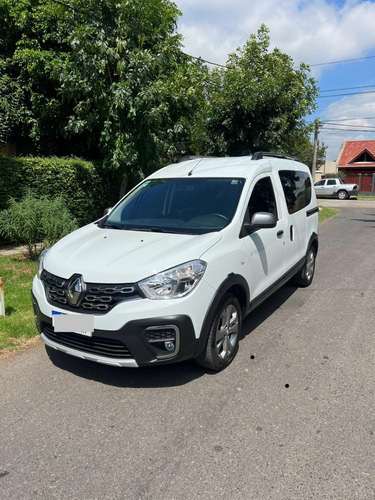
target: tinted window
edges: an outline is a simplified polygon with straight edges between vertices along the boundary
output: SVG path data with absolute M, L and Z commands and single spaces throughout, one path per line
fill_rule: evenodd
M 120 229 L 200 234 L 219 230 L 228 225 L 233 218 L 244 183 L 244 179 L 220 178 L 189 178 L 147 180 L 127 196 L 109 215 L 105 222 L 108 227 L 113 226 Z
M 257 212 L 266 212 L 274 214 L 277 219 L 277 210 L 275 197 L 271 179 L 270 177 L 266 177 L 259 180 L 255 185 L 252 192 L 249 202 L 248 209 L 249 221 L 251 221 L 252 216 Z
M 290 214 L 297 212 L 307 206 L 311 200 L 311 181 L 308 173 L 301 171 L 292 171 L 284 170 L 279 172 L 280 179 L 282 184 L 287 205 Z
M 336 185 L 336 180 L 328 180 L 327 183 L 327 185 Z
M 325 180 L 321 180 L 317 182 L 316 181 L 315 186 L 320 186 L 325 184 Z

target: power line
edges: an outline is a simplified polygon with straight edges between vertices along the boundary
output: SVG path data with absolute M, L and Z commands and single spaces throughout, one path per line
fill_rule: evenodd
M 324 127 L 323 126 L 322 131 L 330 131 L 332 130 L 344 132 L 354 132 L 371 133 L 375 133 L 375 128 L 369 129 L 362 129 L 356 128 L 350 129 L 344 128 L 328 127 Z
M 368 56 L 357 58 L 347 59 L 335 61 L 328 62 L 322 63 L 309 64 L 309 66 L 316 66 L 329 65 L 343 63 L 356 61 L 363 60 L 371 59 L 375 58 L 375 55 L 370 55 L 372 56 Z
M 370 120 L 375 119 L 375 117 L 360 117 L 356 118 L 340 118 L 332 120 L 326 120 L 323 122 L 321 123 L 332 123 L 346 121 L 352 121 L 360 119 L 365 120 Z M 355 109 L 357 108 L 352 108 Z
M 212 65 L 220 67 L 227 69 L 228 69 L 226 65 L 224 65 L 206 60 L 200 57 L 193 56 L 184 52 L 183 53 L 184 55 L 191 58 L 196 60 L 202 62 Z
M 367 130 L 369 127 L 375 129 L 375 126 L 368 125 L 364 125 L 348 124 L 342 124 L 335 122 L 325 123 L 327 122 L 322 122 L 322 125 L 335 126 L 344 127 L 343 130 L 344 130 L 348 127 L 362 128 L 366 128 Z
M 371 88 L 375 87 L 375 85 L 367 85 L 363 86 L 359 86 L 343 88 L 331 89 L 324 90 L 320 90 L 320 92 L 334 92 L 348 90 L 352 90 L 366 88 Z
M 348 93 L 334 94 L 322 96 L 318 96 L 317 99 L 329 98 L 336 97 L 346 96 L 357 95 L 371 94 L 375 93 L 375 91 L 373 90 L 371 91 L 363 91 Z
M 370 55 L 372 56 L 367 56 L 356 58 L 346 59 L 334 61 L 318 63 L 308 64 L 308 66 L 312 67 L 337 64 L 351 62 L 363 60 L 374 59 L 375 55 Z M 192 56 L 192 55 L 184 53 L 186 54 L 184 55 L 191 57 L 191 58 L 199 60 L 208 64 L 224 68 L 227 68 L 227 66 L 215 62 L 209 61 L 206 60 L 201 57 Z M 371 86 L 366 86 L 362 88 L 368 87 L 372 87 L 372 84 Z M 342 89 L 338 89 L 336 90 L 340 90 Z

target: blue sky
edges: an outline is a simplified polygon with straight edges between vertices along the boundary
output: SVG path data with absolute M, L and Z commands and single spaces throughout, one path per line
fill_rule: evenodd
M 312 75 L 317 79 L 321 93 L 317 101 L 319 108 L 313 116 L 307 117 L 308 122 L 319 117 L 324 123 L 318 139 L 328 147 L 326 159 L 335 160 L 343 140 L 375 139 L 375 0 L 189 0 L 174 0 L 182 13 L 179 23 L 179 30 L 184 36 L 185 51 L 191 55 L 221 64 L 225 64 L 228 54 L 244 44 L 251 33 L 256 33 L 263 22 L 270 28 L 271 48 L 276 47 L 292 56 L 297 65 L 302 61 L 311 65 Z M 360 60 L 330 64 L 323 64 L 350 59 Z

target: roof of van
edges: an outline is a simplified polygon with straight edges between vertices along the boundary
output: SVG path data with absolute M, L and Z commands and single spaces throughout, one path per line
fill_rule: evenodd
M 153 173 L 150 178 L 166 178 L 191 176 L 194 177 L 222 177 L 245 178 L 253 177 L 261 173 L 269 172 L 274 169 L 279 170 L 287 169 L 290 170 L 300 170 L 307 171 L 309 170 L 307 166 L 295 160 L 265 157 L 254 161 L 251 156 L 244 156 L 240 157 L 198 157 L 174 164 L 169 165 Z

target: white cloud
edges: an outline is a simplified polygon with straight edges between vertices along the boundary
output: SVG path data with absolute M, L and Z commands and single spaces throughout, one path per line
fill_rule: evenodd
M 233 52 L 238 46 L 243 45 L 251 33 L 256 33 L 262 23 L 266 24 L 271 30 L 271 43 L 292 56 L 296 63 L 303 61 L 311 64 L 361 56 L 375 46 L 375 3 L 371 1 L 348 0 L 344 3 L 340 2 L 341 6 L 325 0 L 252 0 L 177 0 L 178 7 L 184 13 L 179 23 L 179 29 L 185 38 L 185 50 L 190 54 L 220 63 L 225 64 L 229 52 Z
M 321 116 L 324 122 L 330 122 L 330 124 L 324 125 L 320 132 L 319 140 L 328 146 L 327 159 L 332 160 L 336 160 L 337 155 L 344 140 L 375 140 L 375 132 L 365 132 L 369 129 L 375 130 L 375 103 L 370 93 L 366 95 L 358 95 L 347 97 L 335 102 L 326 108 Z M 356 128 L 356 131 L 351 130 Z
M 292 56 L 296 64 L 303 61 L 310 64 L 321 63 L 361 57 L 375 53 L 375 0 L 176 0 L 179 8 L 183 14 L 179 22 L 179 29 L 185 38 L 185 51 L 190 54 L 214 62 L 225 64 L 229 53 L 245 43 L 251 33 L 256 33 L 262 23 L 270 27 L 271 48 L 276 47 Z M 343 98 L 326 108 L 325 100 L 319 101 L 319 117 L 325 120 L 356 118 L 353 122 L 342 122 L 350 125 L 375 126 L 375 120 L 365 120 L 366 117 L 375 116 L 375 105 L 369 96 L 354 96 Z M 375 133 L 356 132 L 335 130 L 329 130 L 327 126 L 320 131 L 320 139 L 328 146 L 327 159 L 335 160 L 343 140 L 375 139 Z M 333 77 L 337 66 L 313 66 L 313 75 L 318 79 L 327 68 L 331 77 L 329 88 L 339 88 L 349 86 L 338 72 L 337 81 Z M 349 85 L 358 85 L 373 83 L 368 77 L 362 81 L 359 76 L 358 82 Z

